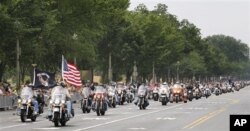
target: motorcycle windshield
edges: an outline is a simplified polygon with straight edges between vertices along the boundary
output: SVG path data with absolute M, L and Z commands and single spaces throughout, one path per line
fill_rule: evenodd
M 146 93 L 146 89 L 147 91 L 146 87 L 142 86 L 140 86 L 138 90 L 138 94 L 141 95 L 145 95 Z
M 84 89 L 83 87 L 82 94 L 84 97 L 88 97 L 91 93 L 90 89 L 86 87 Z
M 51 96 L 52 98 L 52 100 L 56 100 L 57 99 L 62 100 L 66 100 L 66 94 L 64 88 L 60 86 L 57 86 L 53 88 Z
M 24 99 L 31 99 L 33 97 L 33 93 L 32 89 L 28 87 L 24 87 L 21 92 L 21 98 Z
M 115 93 L 115 88 L 113 87 L 109 87 L 108 90 L 108 92 Z
M 105 87 L 100 86 L 96 86 L 95 89 L 95 93 L 105 93 L 107 91 L 103 88 Z

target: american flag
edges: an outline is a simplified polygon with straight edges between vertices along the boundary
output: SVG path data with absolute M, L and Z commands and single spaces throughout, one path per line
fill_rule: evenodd
M 69 64 L 63 56 L 62 58 L 62 74 L 63 80 L 72 85 L 76 87 L 78 87 L 82 86 L 82 84 L 80 76 L 80 71 L 78 70 L 74 64 Z

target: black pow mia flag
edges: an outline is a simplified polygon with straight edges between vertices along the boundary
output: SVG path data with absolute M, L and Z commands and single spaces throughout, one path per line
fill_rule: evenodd
M 56 85 L 55 77 L 55 73 L 51 73 L 46 71 L 42 71 L 38 69 L 34 69 L 33 84 L 35 88 L 41 88 L 43 87 L 50 88 Z

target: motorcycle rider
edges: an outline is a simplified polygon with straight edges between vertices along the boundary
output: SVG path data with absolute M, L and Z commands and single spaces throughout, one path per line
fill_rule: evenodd
M 146 106 L 150 105 L 149 104 L 148 97 L 147 98 L 148 92 L 148 90 L 145 86 L 145 84 L 140 84 L 140 86 L 138 88 L 139 91 L 139 88 L 144 88 L 146 91 L 145 96 L 144 100 L 145 99 Z M 138 103 L 139 99 L 138 96 L 134 103 L 136 106 Z
M 36 99 L 36 94 L 33 90 L 32 88 L 33 86 L 30 82 L 28 79 L 25 83 L 24 88 L 23 86 L 22 92 L 24 91 L 27 90 L 25 91 L 30 90 L 28 92 L 32 93 L 29 95 L 29 99 L 31 99 L 31 101 L 34 106 L 34 115 L 37 115 L 39 111 L 38 105 L 38 101 Z M 20 93 L 22 94 L 24 93 L 22 93 Z
M 38 91 L 37 98 L 38 104 L 43 107 L 44 107 L 45 103 L 45 100 L 43 92 L 40 88 Z M 43 108 L 41 108 L 39 109 L 39 114 L 40 113 L 44 112 L 42 111 L 44 110 L 40 110 L 41 109 Z
M 64 82 L 61 82 L 56 85 L 58 86 L 56 86 L 52 89 L 50 98 L 53 97 L 54 92 L 57 90 L 61 90 L 64 92 L 62 93 L 66 95 L 66 102 L 67 108 L 67 112 L 70 118 L 73 117 L 71 112 L 73 109 L 71 99 L 71 95 L 69 93 L 69 89 L 68 91 L 67 87 Z M 48 112 L 48 118 L 52 118 L 52 111 L 49 105 Z M 60 89 L 61 88 L 63 89 Z
M 93 100 L 91 90 L 92 89 L 88 86 L 90 85 L 85 85 L 87 86 L 82 86 L 82 89 L 80 90 L 80 94 L 83 98 L 86 90 L 87 91 L 89 96 L 87 96 L 88 98 L 88 103 L 90 107 L 92 103 L 92 98 Z

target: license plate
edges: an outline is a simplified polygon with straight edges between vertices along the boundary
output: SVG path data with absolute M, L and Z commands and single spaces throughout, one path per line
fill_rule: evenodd
M 58 112 L 59 110 L 59 108 L 54 108 L 53 110 L 54 112 Z
M 26 108 L 22 106 L 20 109 L 26 109 Z

